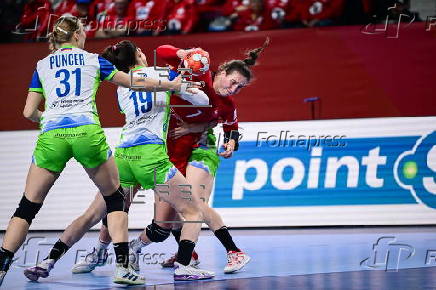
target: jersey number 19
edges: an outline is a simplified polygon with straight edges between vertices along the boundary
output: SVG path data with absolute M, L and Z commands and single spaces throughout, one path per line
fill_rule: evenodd
M 133 100 L 134 105 L 135 109 L 135 114 L 137 118 L 139 116 L 141 112 L 145 113 L 151 110 L 152 106 L 152 93 L 150 92 L 146 92 L 146 98 L 144 98 L 143 93 L 144 92 L 132 92 L 132 93 L 129 98 Z

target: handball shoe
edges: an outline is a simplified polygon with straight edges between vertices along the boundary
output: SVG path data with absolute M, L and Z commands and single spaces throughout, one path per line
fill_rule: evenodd
M 49 276 L 49 272 L 53 269 L 55 263 L 55 259 L 47 259 L 45 260 L 33 267 L 28 268 L 24 270 L 24 274 L 28 279 L 32 281 L 37 281 L 41 276 L 41 278 L 45 278 Z
M 224 273 L 228 274 L 233 273 L 241 269 L 249 262 L 251 258 L 246 254 L 243 252 L 229 251 L 227 254 L 227 264 L 224 269 Z
M 74 265 L 72 269 L 72 273 L 76 274 L 83 273 L 88 273 L 93 271 L 96 267 L 105 265 L 108 257 L 108 253 L 107 249 L 102 249 L 98 250 L 94 247 L 92 252 L 88 253 L 83 260 L 82 260 Z
M 124 268 L 122 264 L 118 264 L 116 265 L 115 274 L 113 280 L 113 282 L 118 284 L 133 285 L 142 285 L 146 283 L 145 278 L 139 275 L 130 268 Z
M 177 281 L 201 280 L 206 279 L 210 279 L 214 277 L 215 276 L 214 272 L 196 268 L 190 265 L 186 266 L 183 265 L 177 262 L 174 262 L 175 267 L 174 274 L 174 280 Z

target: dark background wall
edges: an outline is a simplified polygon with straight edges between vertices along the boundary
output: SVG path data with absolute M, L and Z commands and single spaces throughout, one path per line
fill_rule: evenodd
M 210 51 L 213 70 L 224 60 L 243 57 L 244 50 L 262 45 L 266 35 L 271 37 L 271 45 L 259 59 L 260 63 L 255 69 L 256 78 L 250 87 L 246 88 L 236 97 L 240 121 L 279 121 L 312 119 L 309 105 L 302 100 L 308 97 L 321 97 L 321 103 L 317 105 L 317 116 L 322 119 L 375 117 L 416 116 L 436 115 L 436 77 L 434 69 L 436 65 L 436 27 L 431 31 L 425 31 L 425 23 L 416 23 L 407 27 L 402 27 L 397 38 L 388 38 L 383 34 L 374 35 L 362 34 L 360 26 L 283 30 L 247 33 L 235 32 L 157 37 L 132 38 L 146 53 L 151 64 L 153 60 L 153 49 L 162 44 L 172 44 L 182 48 L 198 46 Z M 37 125 L 26 120 L 22 116 L 28 85 L 37 60 L 46 56 L 48 52 L 47 43 L 0 44 L 0 94 L 1 98 L 0 115 L 0 130 L 36 129 Z M 103 127 L 122 126 L 124 117 L 117 111 L 115 86 L 105 82 L 98 91 L 97 102 Z M 120 40 L 108 39 L 104 40 L 89 40 L 86 45 L 86 49 L 91 52 L 101 52 L 104 47 Z M 388 36 L 396 35 L 395 31 L 391 29 Z

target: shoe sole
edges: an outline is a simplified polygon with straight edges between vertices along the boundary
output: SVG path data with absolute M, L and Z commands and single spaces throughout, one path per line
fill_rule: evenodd
M 174 280 L 177 281 L 184 281 L 201 280 L 210 279 L 214 277 L 215 276 L 209 275 L 211 276 L 207 276 L 189 275 L 174 275 Z
M 24 274 L 28 279 L 32 281 L 36 281 L 40 278 L 47 278 L 49 275 L 47 271 L 46 270 L 39 267 L 37 267 L 30 270 L 31 269 L 26 269 L 24 270 Z
M 134 281 L 122 279 L 114 279 L 113 282 L 117 284 L 130 285 L 143 285 L 147 282 L 145 281 Z
M 175 267 L 174 262 L 172 263 L 165 263 L 167 264 L 163 263 L 161 264 L 162 268 L 173 268 Z M 195 267 L 197 267 L 200 263 L 200 261 L 198 260 L 194 260 L 194 262 L 192 262 L 191 261 L 190 266 Z
M 95 270 L 95 268 L 91 269 L 82 270 L 78 269 L 80 270 L 75 270 L 73 267 L 72 272 L 73 274 L 77 274 L 88 273 L 93 272 L 91 271 Z
M 246 261 L 242 264 L 241 264 L 239 268 L 232 270 L 228 271 L 224 271 L 225 274 L 231 274 L 236 272 L 242 269 L 245 265 L 249 263 L 251 259 L 251 257 L 247 256 L 247 259 L 244 260 Z

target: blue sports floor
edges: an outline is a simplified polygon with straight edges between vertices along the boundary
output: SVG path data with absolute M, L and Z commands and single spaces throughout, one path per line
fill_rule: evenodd
M 225 251 L 216 239 L 209 231 L 202 231 L 196 250 L 200 255 L 201 267 L 217 272 L 214 280 L 174 283 L 171 269 L 162 269 L 159 262 L 171 256 L 176 249 L 176 244 L 172 237 L 164 243 L 151 245 L 143 249 L 141 259 L 141 271 L 147 280 L 147 287 L 128 287 L 138 289 L 268 289 L 396 289 L 436 289 L 436 227 L 378 227 L 362 228 L 289 229 L 283 230 L 232 230 L 236 244 L 251 256 L 252 260 L 240 273 L 225 275 L 222 271 L 226 261 Z M 5 279 L 2 289 L 115 289 L 124 287 L 111 283 L 113 264 L 97 268 L 92 274 L 71 274 L 71 267 L 75 261 L 80 259 L 95 242 L 97 238 L 97 232 L 90 232 L 67 253 L 57 264 L 48 278 L 36 282 L 30 282 L 23 276 L 23 267 L 32 265 L 46 256 L 50 248 L 57 240 L 59 233 L 51 232 L 32 232 L 24 245 L 16 255 L 16 259 Z M 138 236 L 139 231 L 130 231 L 131 238 Z

